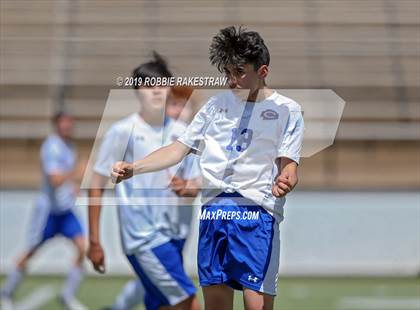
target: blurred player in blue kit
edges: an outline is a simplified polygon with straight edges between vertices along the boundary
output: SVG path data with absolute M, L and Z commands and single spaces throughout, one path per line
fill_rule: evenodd
M 84 173 L 85 165 L 84 161 L 77 162 L 77 156 L 75 146 L 72 141 L 74 122 L 72 117 L 64 113 L 58 113 L 53 120 L 57 132 L 51 135 L 43 142 L 40 153 L 42 172 L 42 190 L 40 196 L 37 198 L 29 226 L 29 240 L 27 250 L 18 260 L 15 269 L 10 272 L 1 290 L 2 304 L 6 300 L 10 300 L 22 280 L 29 261 L 44 243 L 57 235 L 61 235 L 71 240 L 77 250 L 77 254 L 74 264 L 69 273 L 64 286 L 60 294 L 60 299 L 68 309 L 81 309 L 85 307 L 74 297 L 84 277 L 83 262 L 87 245 L 84 231 L 80 222 L 73 210 L 79 187 L 79 183 Z
M 123 250 L 140 281 L 132 281 L 128 283 L 112 308 L 117 309 L 131 309 L 143 296 L 146 309 L 172 308 L 181 309 L 198 309 L 199 307 L 195 294 L 196 290 L 192 281 L 186 274 L 183 267 L 182 251 L 188 231 L 184 225 L 180 225 L 177 203 L 179 196 L 197 196 L 200 172 L 194 156 L 189 156 L 182 164 L 167 170 L 134 178 L 129 182 L 117 185 L 115 191 L 117 200 L 121 239 Z M 100 200 L 103 194 L 103 189 L 109 178 L 109 172 L 114 162 L 120 160 L 132 161 L 136 156 L 147 155 L 162 146 L 174 142 L 185 130 L 186 126 L 182 123 L 165 116 L 165 106 L 170 88 L 166 87 L 150 87 L 146 85 L 135 89 L 139 102 L 139 111 L 113 124 L 104 136 L 94 168 L 94 173 L 89 194 L 90 199 L 89 208 L 89 246 L 88 256 L 97 272 L 105 272 L 105 255 L 101 245 L 99 232 L 101 207 Z M 141 65 L 133 71 L 133 78 L 160 77 L 168 77 L 172 75 L 163 59 L 155 52 L 153 60 Z
M 136 161 L 130 159 L 115 163 L 111 172 L 112 179 L 116 183 L 151 172 L 166 169 L 178 163 L 191 152 L 200 154 L 200 166 L 203 179 L 202 199 L 204 203 L 200 220 L 198 251 L 198 267 L 200 284 L 203 288 L 206 309 L 211 310 L 233 309 L 234 289 L 243 290 L 244 309 L 273 309 L 277 286 L 280 251 L 280 241 L 279 224 L 283 218 L 283 208 L 286 196 L 298 183 L 297 171 L 304 132 L 304 125 L 300 106 L 294 101 L 269 88 L 265 82 L 269 72 L 270 55 L 262 37 L 256 32 L 230 26 L 223 29 L 213 38 L 210 48 L 210 62 L 227 75 L 230 90 L 222 92 L 210 98 L 195 116 L 185 132 L 174 142 Z

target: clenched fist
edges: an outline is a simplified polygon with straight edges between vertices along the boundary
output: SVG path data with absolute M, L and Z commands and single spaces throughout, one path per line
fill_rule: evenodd
M 121 182 L 123 180 L 131 178 L 133 175 L 133 164 L 127 162 L 121 161 L 115 163 L 112 168 L 111 175 L 111 179 L 113 183 L 117 184 Z
M 296 175 L 292 174 L 289 174 L 287 171 L 282 173 L 275 178 L 274 183 L 272 187 L 272 194 L 276 197 L 278 198 L 286 196 L 289 192 L 291 192 L 296 185 L 298 181 Z

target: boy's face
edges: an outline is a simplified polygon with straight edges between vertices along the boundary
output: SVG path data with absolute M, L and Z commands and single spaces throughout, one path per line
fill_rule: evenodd
M 178 119 L 183 111 L 184 111 L 186 103 L 187 100 L 173 95 L 170 95 L 166 107 L 166 115 L 174 119 Z
M 165 107 L 166 102 L 169 89 L 168 87 L 141 87 L 136 90 L 138 94 L 140 100 L 142 104 L 142 111 L 153 112 L 155 111 L 160 113 Z
M 267 70 L 268 70 L 266 65 L 261 66 L 257 71 L 252 64 L 245 64 L 240 70 L 231 65 L 227 65 L 224 69 L 226 76 L 228 79 L 228 84 L 231 89 L 235 90 L 235 89 L 239 90 L 243 89 L 244 90 L 249 90 L 253 92 L 258 89 L 266 76 Z
M 56 122 L 56 126 L 57 132 L 60 136 L 66 139 L 71 139 L 73 134 L 74 121 L 72 117 L 70 116 L 65 115 L 58 118 Z

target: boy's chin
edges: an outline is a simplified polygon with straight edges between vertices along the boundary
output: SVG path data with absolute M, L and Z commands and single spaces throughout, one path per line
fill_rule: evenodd
M 164 110 L 165 108 L 165 103 L 166 102 L 156 101 L 151 100 L 150 102 L 146 103 L 148 111 L 149 110 L 153 110 L 157 111 Z
M 249 94 L 249 89 L 243 89 L 233 88 L 235 89 L 231 89 L 232 93 L 237 97 L 243 100 L 246 100 L 248 98 Z

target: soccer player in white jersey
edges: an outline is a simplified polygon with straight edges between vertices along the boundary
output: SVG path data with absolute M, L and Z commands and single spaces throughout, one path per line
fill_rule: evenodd
M 183 240 L 187 239 L 189 233 L 192 216 L 192 205 L 201 183 L 201 178 L 188 179 L 184 179 L 178 176 L 174 176 L 171 181 L 170 186 L 172 189 L 180 198 L 178 210 L 179 216 L 179 239 Z M 166 103 L 165 112 L 166 116 L 174 120 L 189 122 L 192 116 L 192 109 L 191 104 L 186 104 L 194 89 L 186 86 L 175 86 L 171 88 L 169 96 Z M 103 310 L 129 310 L 144 302 L 145 290 L 140 279 L 136 278 L 126 283 L 116 298 L 112 306 L 104 308 Z M 197 158 L 194 158 L 194 165 L 197 165 Z M 199 168 L 195 166 L 195 173 L 197 173 Z
M 71 240 L 77 250 L 76 260 L 68 275 L 67 280 L 60 295 L 60 299 L 68 309 L 81 309 L 85 308 L 76 300 L 75 295 L 83 279 L 83 262 L 86 250 L 86 243 L 85 234 L 81 224 L 73 210 L 78 190 L 78 184 L 83 176 L 85 165 L 83 161 L 78 162 L 75 147 L 72 141 L 72 137 L 74 122 L 72 117 L 63 113 L 59 113 L 54 118 L 56 134 L 51 135 L 43 142 L 40 153 L 42 172 L 42 192 L 36 201 L 34 210 L 29 227 L 29 239 L 28 250 L 20 257 L 14 270 L 9 274 L 1 292 L 2 299 L 8 299 L 12 297 L 23 278 L 28 262 L 45 242 L 57 235 L 61 235 Z
M 183 267 L 182 250 L 186 236 L 181 236 L 178 218 L 178 208 L 172 201 L 177 198 L 176 192 L 181 188 L 171 189 L 171 178 L 181 171 L 179 176 L 183 179 L 200 177 L 200 172 L 193 163 L 193 157 L 189 157 L 185 164 L 164 171 L 137 177 L 126 183 L 117 185 L 115 191 L 118 204 L 118 212 L 123 250 L 141 282 L 145 292 L 144 303 L 148 310 L 164 307 L 180 309 L 199 309 L 198 302 L 195 295 L 196 290 L 192 281 L 186 274 Z M 100 272 L 105 272 L 104 253 L 100 243 L 99 222 L 101 207 L 98 200 L 102 197 L 104 186 L 109 179 L 109 171 L 116 160 L 134 161 L 134 156 L 147 155 L 160 147 L 174 141 L 184 132 L 186 125 L 165 117 L 165 105 L 169 87 L 149 87 L 145 86 L 134 88 L 140 101 L 139 111 L 115 123 L 107 132 L 102 143 L 94 169 L 92 187 L 89 192 L 91 200 L 89 208 L 89 232 L 90 246 L 88 255 L 95 269 Z M 172 76 L 164 60 L 155 52 L 155 59 L 136 68 L 132 76 L 143 81 L 152 77 L 168 77 Z M 197 194 L 197 189 L 190 189 L 192 197 Z
M 279 224 L 283 217 L 284 196 L 298 184 L 297 169 L 303 137 L 304 125 L 300 106 L 291 99 L 281 95 L 267 86 L 265 80 L 269 71 L 269 52 L 260 34 L 231 26 L 221 30 L 213 39 L 210 48 L 210 62 L 226 74 L 231 89 L 211 97 L 196 115 L 184 134 L 175 142 L 156 151 L 143 159 L 132 162 L 118 162 L 114 164 L 111 174 L 113 181 L 117 183 L 140 174 L 167 168 L 179 162 L 190 152 L 201 153 L 200 164 L 203 180 L 203 193 L 204 203 L 200 220 L 198 252 L 198 267 L 200 284 L 203 288 L 206 310 L 233 309 L 233 289 L 242 289 L 245 309 L 272 309 L 276 293 L 280 253 Z M 242 97 L 244 90 L 248 96 Z

